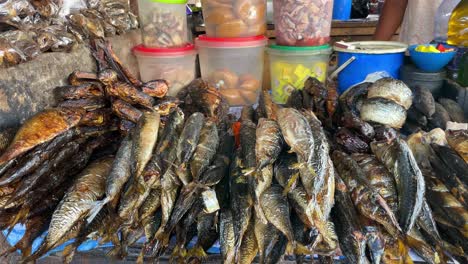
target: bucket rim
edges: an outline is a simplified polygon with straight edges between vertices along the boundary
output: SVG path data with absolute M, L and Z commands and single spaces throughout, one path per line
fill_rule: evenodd
M 338 52 L 348 53 L 367 54 L 382 54 L 401 53 L 405 52 L 408 48 L 407 44 L 401 42 L 391 41 L 358 41 L 354 42 L 347 42 L 346 44 L 353 46 L 370 47 L 374 46 L 374 47 L 378 46 L 378 49 L 349 49 L 339 46 L 334 45 L 333 49 Z M 389 47 L 387 48 L 381 48 L 383 47 Z

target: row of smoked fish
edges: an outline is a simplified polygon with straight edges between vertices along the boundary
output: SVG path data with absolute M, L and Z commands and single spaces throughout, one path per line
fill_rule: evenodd
M 122 258 L 142 236 L 146 239 L 136 262 L 155 260 L 167 253 L 175 263 L 202 262 L 210 249 L 218 240 L 223 263 L 278 263 L 286 254 L 303 263 L 316 253 L 323 263 L 333 262 L 333 256 L 344 255 L 350 263 L 413 263 L 409 254 L 411 249 L 428 263 L 446 263 L 453 259 L 463 263 L 467 261 L 468 135 L 467 130 L 418 132 L 406 137 L 398 132 L 402 112 L 394 111 L 397 105 L 407 111 L 416 99 L 410 89 L 397 80 L 386 79 L 376 83 L 356 86 L 338 98 L 333 87 L 326 87 L 311 77 L 301 91 L 296 91 L 285 106 L 275 105 L 267 93 L 262 93 L 258 108 L 244 107 L 239 120 L 229 115 L 226 101 L 216 90 L 200 79 L 195 80 L 174 98 L 165 96 L 170 85 L 162 80 L 142 83 L 129 73 L 106 43 L 96 42 L 93 51 L 98 64 L 98 73 L 73 72 L 69 77 L 70 86 L 57 87 L 57 97 L 63 99 L 56 108 L 44 110 L 25 122 L 17 132 L 2 131 L 0 150 L 0 228 L 10 230 L 18 223 L 25 224 L 26 232 L 22 239 L 6 253 L 21 250 L 24 262 L 31 261 L 71 239 L 75 239 L 62 253 L 65 263 L 71 262 L 78 246 L 87 239 L 96 239 L 101 243 L 112 242 L 111 256 Z M 48 230 L 38 250 L 31 253 L 32 242 Z
M 42 52 L 50 52 L 70 51 L 76 44 L 85 42 L 89 39 L 102 38 L 124 33 L 132 29 L 138 28 L 138 18 L 129 11 L 128 4 L 123 1 L 115 0 L 99 0 L 77 1 L 72 5 L 69 1 L 47 0 L 7 0 L 0 3 L 0 50 L 0 67 L 9 67 L 33 59 Z

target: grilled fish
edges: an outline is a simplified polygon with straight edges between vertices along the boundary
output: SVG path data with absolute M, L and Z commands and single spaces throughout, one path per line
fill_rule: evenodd
M 412 91 L 408 87 L 405 83 L 399 80 L 391 78 L 382 78 L 373 83 L 369 88 L 368 97 L 369 99 L 374 98 L 383 98 L 394 102 L 402 106 L 407 110 L 409 109 L 412 103 L 413 97 Z
M 392 101 L 380 98 L 372 98 L 374 99 L 369 99 L 364 102 L 361 108 L 361 117 L 364 121 L 368 121 L 390 126 L 394 128 L 401 128 L 406 120 L 406 112 L 405 108 L 398 104 Z
M 413 91 L 414 93 L 413 106 L 426 117 L 431 117 L 435 112 L 435 101 L 431 91 L 426 88 L 420 86 L 416 86 Z
M 192 176 L 195 180 L 199 180 L 200 177 L 205 171 L 211 163 L 216 153 L 219 144 L 219 140 L 217 127 L 215 123 L 211 121 L 206 122 L 201 130 L 199 140 L 190 163 L 191 173 L 192 171 Z
M 219 238 L 221 250 L 221 254 L 223 258 L 223 263 L 234 263 L 236 248 L 234 225 L 234 221 L 232 212 L 228 209 L 222 209 L 220 213 L 220 238 Z
M 260 171 L 269 164 L 273 164 L 276 160 L 281 152 L 282 146 L 282 140 L 281 131 L 279 126 L 276 121 L 271 120 L 263 118 L 259 120 L 256 131 L 256 140 L 255 151 L 256 157 L 257 171 Z
M 439 98 L 438 100 L 441 105 L 446 109 L 452 121 L 460 123 L 464 123 L 466 119 L 465 118 L 463 109 L 462 109 L 458 103 L 450 99 L 446 98 Z
M 454 130 L 450 130 L 446 131 L 446 137 L 450 146 L 455 150 L 456 150 L 461 157 L 468 163 L 468 131 L 464 130 L 452 131 Z

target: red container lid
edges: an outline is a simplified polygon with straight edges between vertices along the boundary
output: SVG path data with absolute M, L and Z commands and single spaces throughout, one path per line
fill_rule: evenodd
M 212 48 L 248 48 L 266 46 L 268 39 L 264 36 L 247 37 L 231 38 L 219 38 L 209 37 L 205 35 L 201 35 L 195 39 L 196 46 Z
M 156 48 L 146 47 L 142 44 L 135 46 L 132 50 L 137 56 L 141 56 L 162 57 L 173 57 L 191 55 L 196 53 L 195 47 L 193 44 L 189 43 L 182 47 L 170 48 Z

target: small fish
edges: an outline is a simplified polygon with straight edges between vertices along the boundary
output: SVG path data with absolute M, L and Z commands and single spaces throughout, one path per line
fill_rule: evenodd
M 450 99 L 446 98 L 439 98 L 438 101 L 447 111 L 449 115 L 451 120 L 458 123 L 465 123 L 466 119 L 465 118 L 463 109 L 462 109 L 458 103 Z
M 423 205 L 425 188 L 425 184 L 424 179 L 415 159 L 409 147 L 405 141 L 397 138 L 390 144 L 383 142 L 375 142 L 370 145 L 373 152 L 377 157 L 395 177 L 398 195 L 399 219 L 400 226 L 404 233 L 408 233 L 414 225 Z
M 150 110 L 154 104 L 155 100 L 149 95 L 137 89 L 133 86 L 129 84 L 121 82 L 117 82 L 110 85 L 105 85 L 106 93 L 109 95 L 120 99 L 130 104 L 135 105 L 140 105 Z
M 0 166 L 3 165 L 10 160 L 19 156 L 39 145 L 50 141 L 59 135 L 72 128 L 78 124 L 83 114 L 82 110 L 72 109 L 51 108 L 43 111 L 30 118 L 20 128 L 9 146 L 0 157 Z
M 284 234 L 291 243 L 295 243 L 292 225 L 290 219 L 290 213 L 289 204 L 287 198 L 283 196 L 283 188 L 278 185 L 273 185 L 264 192 L 260 198 L 260 202 L 263 210 L 268 221 L 272 224 Z
M 229 132 L 225 132 L 220 136 L 219 145 L 217 152 L 212 163 L 202 175 L 199 181 L 202 184 L 209 187 L 216 185 L 229 173 L 229 169 L 231 162 L 232 158 L 232 154 L 234 150 L 234 138 Z
M 251 219 L 245 235 L 244 235 L 239 252 L 240 256 L 239 259 L 239 263 L 245 264 L 249 264 L 252 263 L 257 254 L 258 250 L 258 247 L 257 242 L 255 236 L 254 228 L 255 224 L 253 219 Z
M 189 255 L 194 256 L 198 258 L 203 258 L 207 256 L 206 251 L 211 248 L 216 241 L 219 237 L 217 223 L 218 213 L 214 213 L 206 214 L 202 213 L 197 216 L 197 237 L 198 235 L 197 243 L 194 247 L 193 251 L 194 253 L 189 252 Z
M 399 80 L 391 78 L 382 78 L 373 83 L 369 88 L 368 97 L 369 99 L 374 98 L 383 98 L 394 102 L 402 106 L 407 110 L 412 106 L 413 94 L 410 88 L 403 82 Z
M 161 190 L 157 189 L 152 189 L 150 193 L 139 209 L 139 219 L 140 219 L 144 222 L 150 219 L 160 207 L 161 203 L 160 202 L 161 194 Z
M 198 181 L 200 177 L 205 171 L 211 163 L 216 153 L 219 144 L 219 140 L 217 127 L 215 123 L 211 121 L 207 121 L 203 126 L 200 133 L 200 137 L 197 145 L 190 162 L 190 166 L 192 174 L 193 179 Z
M 365 253 L 366 244 L 366 240 L 365 236 L 362 232 L 362 228 L 359 223 L 358 214 L 354 207 L 345 184 L 341 179 L 337 178 L 336 192 L 335 193 L 337 202 L 332 211 L 332 215 L 340 242 L 340 247 L 343 253 L 350 262 L 351 263 L 369 263 Z
M 262 208 L 261 207 L 260 202 L 260 198 L 264 191 L 270 187 L 272 183 L 273 177 L 273 165 L 268 165 L 267 167 L 263 168 L 260 172 L 262 176 L 258 178 L 258 182 L 254 182 L 254 191 L 255 193 L 254 200 L 255 198 L 254 207 L 256 214 L 256 216 L 266 223 L 267 223 L 267 221 Z
M 256 155 L 255 151 L 256 143 L 256 124 L 251 120 L 247 119 L 241 121 L 240 136 L 240 143 L 241 155 L 240 159 L 241 159 L 242 168 L 249 174 L 249 172 L 255 171 L 256 165 Z
M 256 157 L 257 171 L 261 171 L 265 167 L 270 164 L 274 163 L 278 157 L 281 151 L 282 147 L 282 139 L 280 127 L 276 121 L 262 118 L 258 122 L 256 133 L 256 140 L 255 151 Z
M 280 231 L 275 228 L 271 223 L 265 223 L 261 220 L 258 217 L 254 216 L 254 232 L 257 245 L 258 249 L 259 258 L 259 263 L 265 263 L 264 260 L 266 252 L 267 247 L 271 242 L 273 239 Z
M 446 133 L 446 137 L 448 141 L 448 143 L 453 149 L 457 151 L 460 156 L 468 163 L 468 131 L 466 130 L 460 130 L 456 131 L 452 130 L 448 130 L 444 133 Z
M 401 128 L 406 120 L 406 112 L 405 108 L 398 104 L 392 101 L 386 99 L 378 98 L 372 98 L 374 99 L 369 99 L 364 102 L 361 108 L 361 116 L 362 120 L 387 125 L 394 128 Z
M 424 87 L 420 86 L 416 86 L 414 89 L 413 94 L 414 92 L 413 106 L 426 117 L 431 117 L 435 112 L 435 101 L 433 96 L 430 90 Z
M 151 158 L 154 147 L 157 141 L 158 133 L 160 122 L 160 115 L 155 112 L 145 112 L 142 117 L 138 123 L 137 127 L 132 136 L 132 156 L 131 156 L 134 161 L 131 165 L 131 171 L 133 175 L 137 178 L 141 177 L 144 169 L 146 165 Z
M 223 258 L 223 263 L 234 263 L 235 254 L 236 250 L 235 248 L 236 246 L 235 237 L 234 222 L 233 215 L 230 209 L 222 209 L 220 213 L 220 236 L 219 240 L 220 242 L 221 254 Z
M 189 183 L 190 179 L 188 172 L 187 166 L 192 156 L 195 151 L 199 141 L 200 135 L 205 119 L 202 113 L 197 112 L 193 114 L 188 118 L 179 138 L 177 148 L 177 161 L 180 167 L 177 171 L 177 175 L 181 178 L 181 180 L 185 185 Z

